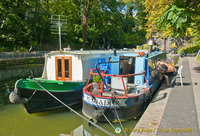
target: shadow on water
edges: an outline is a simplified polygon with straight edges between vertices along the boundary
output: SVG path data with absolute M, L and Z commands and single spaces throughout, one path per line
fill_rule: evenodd
M 32 115 L 41 116 L 45 116 L 53 114 L 51 115 L 56 114 L 57 114 L 69 112 L 73 112 L 71 111 L 67 108 L 61 108 L 59 109 L 58 109 L 47 111 L 35 113 L 32 113 Z M 78 111 L 81 109 L 82 109 L 82 103 L 78 103 L 80 104 L 73 105 L 73 109 L 73 110 Z M 72 109 L 72 106 L 70 106 L 71 107 Z

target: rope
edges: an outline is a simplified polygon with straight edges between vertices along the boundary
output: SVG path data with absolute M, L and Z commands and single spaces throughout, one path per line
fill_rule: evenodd
M 119 118 L 118 114 L 116 110 L 116 108 L 114 108 L 116 115 L 121 127 L 122 127 L 122 129 L 125 135 L 127 136 L 127 135 L 123 126 Z M 102 111 L 102 113 L 103 115 L 110 125 L 115 129 L 115 128 L 105 115 Z M 119 101 L 117 100 L 115 96 L 113 98 L 115 103 L 118 105 L 119 105 Z M 100 102 L 97 102 L 98 101 L 94 98 L 96 97 L 92 98 L 94 99 L 97 105 L 99 105 L 98 103 Z M 103 106 L 101 103 L 100 104 L 100 106 Z M 120 133 L 120 135 L 121 135 L 121 134 Z
M 114 130 L 115 128 L 106 116 L 103 112 L 101 112 L 105 118 L 111 126 Z M 92 99 L 96 101 L 94 102 L 98 105 L 103 106 L 101 103 L 97 102 L 98 101 L 94 98 Z
M 127 136 L 127 135 L 121 122 L 119 118 L 118 114 L 116 110 L 116 108 L 114 108 L 116 114 L 119 121 L 120 125 L 121 126 L 123 131 L 124 131 L 125 135 Z
M 127 136 L 127 135 L 123 126 L 119 118 L 116 108 L 114 108 L 116 115 L 121 127 L 122 127 L 122 129 L 125 135 Z M 118 101 L 115 97 L 114 95 L 114 100 L 117 100 Z M 119 105 L 119 101 L 117 104 Z
M 110 136 L 115 136 L 113 134 L 101 127 L 91 121 L 82 115 L 77 112 L 73 109 L 64 103 L 51 93 L 47 90 L 40 84 L 36 81 L 37 80 L 31 79 L 39 86 L 46 92 L 59 102 L 69 109 L 77 115 L 82 118 L 96 127 L 105 133 Z
M 109 120 L 103 112 L 100 113 L 102 113 L 104 117 L 113 129 L 115 130 L 115 127 L 114 126 Z M 98 101 L 94 98 L 93 100 L 95 100 L 95 103 L 100 106 L 103 106 L 101 103 L 97 102 Z M 121 134 L 118 135 L 123 136 Z
M 30 100 L 34 95 L 37 91 L 36 89 L 31 96 L 32 97 L 28 97 L 30 98 L 26 101 L 29 102 Z
M 103 115 L 108 122 L 115 131 L 115 127 L 113 125 L 105 115 L 103 112 Z M 118 135 L 123 136 L 121 134 Z

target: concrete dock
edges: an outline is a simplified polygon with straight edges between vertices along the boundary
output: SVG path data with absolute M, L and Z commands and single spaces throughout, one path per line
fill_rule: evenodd
M 180 79 L 177 78 L 175 85 L 170 87 L 167 87 L 164 80 L 164 83 L 156 94 L 137 124 L 130 135 L 133 136 L 166 136 L 170 135 L 177 136 L 200 136 L 200 124 L 199 126 L 200 120 L 200 88 L 199 90 L 200 84 L 200 62 L 197 61 L 195 57 L 184 57 L 186 58 L 181 58 L 178 65 L 183 65 L 182 73 L 183 79 L 183 88 L 180 84 Z

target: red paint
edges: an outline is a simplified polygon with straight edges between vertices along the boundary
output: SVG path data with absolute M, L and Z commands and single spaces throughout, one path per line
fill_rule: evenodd
M 101 91 L 100 89 L 99 93 L 103 93 L 104 89 L 104 84 L 102 80 L 101 82 Z M 104 74 L 102 70 L 101 73 L 103 80 L 104 78 L 103 74 Z
M 135 94 L 127 94 L 127 93 L 123 79 L 123 77 L 128 77 L 133 76 L 140 75 L 144 74 L 145 80 L 148 88 L 144 89 L 140 95 L 147 92 L 148 90 L 149 92 L 149 86 L 145 73 L 145 71 L 142 72 L 137 74 L 131 74 L 121 75 L 117 75 L 105 74 L 102 70 L 101 73 L 103 79 L 104 77 L 105 76 L 116 77 L 120 77 L 122 81 L 123 86 L 125 95 L 123 96 L 113 96 L 119 99 L 134 97 L 135 97 L 139 96 Z M 96 94 L 92 93 L 93 88 L 93 84 L 91 83 L 90 85 L 89 82 L 92 75 L 98 75 L 98 73 L 93 73 L 93 70 L 95 70 L 95 67 L 94 69 L 90 69 L 90 74 L 89 79 L 86 86 L 83 89 L 84 92 L 89 95 L 93 95 L 94 97 L 103 98 L 109 99 L 113 97 L 112 93 L 111 96 L 107 97 L 109 96 L 103 96 L 102 94 L 104 90 L 104 85 L 102 80 L 101 83 L 101 89 L 99 90 L 99 94 Z

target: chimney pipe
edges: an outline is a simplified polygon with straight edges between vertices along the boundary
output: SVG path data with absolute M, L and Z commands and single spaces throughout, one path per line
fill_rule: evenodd
M 117 56 L 116 49 L 114 47 L 113 51 L 114 49 L 114 56 Z

